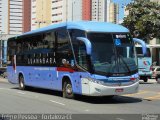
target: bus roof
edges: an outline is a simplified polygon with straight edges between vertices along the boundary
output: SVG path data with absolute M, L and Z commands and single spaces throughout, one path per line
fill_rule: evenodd
M 78 29 L 90 32 L 110 32 L 114 33 L 118 32 L 116 33 L 121 32 L 128 32 L 130 31 L 126 28 L 120 25 L 111 23 L 103 22 L 86 21 L 85 21 L 81 21 L 77 22 L 68 22 L 60 23 L 52 25 L 42 28 L 28 32 L 25 33 L 19 36 L 28 35 L 39 33 L 45 31 L 47 31 L 61 27 L 67 27 L 67 29 Z

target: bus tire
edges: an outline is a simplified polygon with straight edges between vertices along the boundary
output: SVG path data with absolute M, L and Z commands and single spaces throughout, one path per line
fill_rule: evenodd
M 69 80 L 65 80 L 63 84 L 63 96 L 64 98 L 73 99 L 74 97 L 74 95 L 72 85 L 70 81 Z
M 23 75 L 20 75 L 19 78 L 19 89 L 21 90 L 25 90 L 26 88 L 24 81 L 24 79 Z

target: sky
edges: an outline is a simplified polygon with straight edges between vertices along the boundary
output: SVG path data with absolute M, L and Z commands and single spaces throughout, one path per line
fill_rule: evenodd
M 122 20 L 124 16 L 124 10 L 123 6 L 124 6 L 131 2 L 131 0 L 112 0 L 114 1 L 112 2 L 119 3 L 119 10 L 120 8 L 119 15 L 119 20 Z

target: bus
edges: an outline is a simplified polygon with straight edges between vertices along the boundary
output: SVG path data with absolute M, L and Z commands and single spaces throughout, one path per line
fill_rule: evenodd
M 138 60 L 138 71 L 140 78 L 140 80 L 144 80 L 142 81 L 147 82 L 150 77 L 151 79 L 152 73 L 152 58 L 151 54 L 150 47 L 144 42 L 146 45 L 146 54 L 144 54 L 142 50 L 142 46 L 137 44 L 136 47 L 137 56 Z
M 63 97 L 68 98 L 74 98 L 75 94 L 90 96 L 110 96 L 126 94 L 130 94 L 138 92 L 139 84 L 139 77 L 138 73 L 136 52 L 134 42 L 130 34 L 128 29 L 120 25 L 109 23 L 103 22 L 83 21 L 78 22 L 68 22 L 56 24 L 25 33 L 21 35 L 13 37 L 8 39 L 8 64 L 7 69 L 9 82 L 16 84 L 19 84 L 19 88 L 22 90 L 26 89 L 28 86 L 33 87 L 62 91 Z

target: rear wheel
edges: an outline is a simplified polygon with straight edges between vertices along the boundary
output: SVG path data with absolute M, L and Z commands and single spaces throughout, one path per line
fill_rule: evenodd
M 145 77 L 143 78 L 144 82 L 147 82 L 149 80 L 147 79 L 149 78 Z
M 25 90 L 26 87 L 24 83 L 24 79 L 23 75 L 20 75 L 19 78 L 19 89 L 24 90 Z
M 148 80 L 148 77 L 143 76 L 139 76 L 141 77 L 139 78 L 145 82 L 149 81 Z
M 71 82 L 67 80 L 68 81 L 64 81 L 63 86 L 63 97 L 66 98 L 73 99 L 74 97 L 73 90 Z

